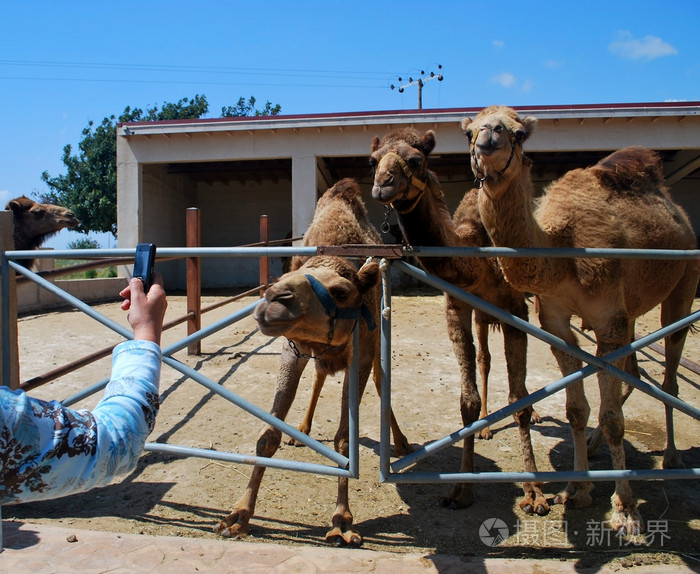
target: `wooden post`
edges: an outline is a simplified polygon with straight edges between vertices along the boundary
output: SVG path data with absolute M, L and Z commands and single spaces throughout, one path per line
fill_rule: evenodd
M 266 256 L 260 258 L 260 274 L 259 279 L 261 287 L 260 292 L 260 297 L 263 297 L 266 289 L 269 283 L 269 258 Z M 269 219 L 267 215 L 260 215 L 260 242 L 267 246 L 269 245 Z
M 19 357 L 17 333 L 17 299 L 15 279 L 15 273 L 7 267 L 8 279 L 5 283 L 8 287 L 8 293 L 2 291 L 0 282 L 0 294 L 4 300 L 1 308 L 5 308 L 8 316 L 3 316 L 0 311 L 0 318 L 3 324 L 0 330 L 0 349 L 6 349 L 8 357 L 4 357 L 5 353 L 0 351 L 0 371 L 3 375 L 1 383 L 13 389 L 18 389 L 20 384 L 19 377 Z M 0 211 L 0 251 L 13 250 L 14 246 L 13 232 L 14 228 L 14 219 L 12 211 Z M 7 333 L 7 341 L 3 340 L 3 333 Z M 7 364 L 2 363 L 7 359 Z
M 187 323 L 187 336 L 201 330 L 201 259 L 197 257 L 188 257 L 187 262 L 187 312 L 188 316 Z M 200 247 L 201 237 L 201 216 L 198 208 L 188 208 L 186 215 L 186 236 L 187 247 Z M 189 345 L 187 349 L 188 355 L 201 355 L 201 340 Z

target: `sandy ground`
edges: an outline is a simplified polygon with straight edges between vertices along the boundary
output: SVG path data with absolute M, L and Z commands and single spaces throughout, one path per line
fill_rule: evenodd
M 477 484 L 472 507 L 451 512 L 437 504 L 450 485 L 380 483 L 378 467 L 379 401 L 370 382 L 360 410 L 360 479 L 350 481 L 350 500 L 357 527 L 364 537 L 364 548 L 396 552 L 419 551 L 464 555 L 549 558 L 578 560 L 581 565 L 616 563 L 621 567 L 666 562 L 700 564 L 700 491 L 697 480 L 633 482 L 642 515 L 649 521 L 646 539 L 618 540 L 605 525 L 613 483 L 597 482 L 592 507 L 574 510 L 555 505 L 547 517 L 530 517 L 519 509 L 520 486 L 511 483 Z M 110 486 L 59 500 L 3 508 L 3 518 L 111 531 L 213 538 L 212 526 L 231 510 L 244 490 L 251 469 L 248 465 L 150 452 L 144 454 L 135 472 Z M 392 404 L 405 434 L 414 445 L 423 445 L 460 428 L 458 370 L 446 332 L 441 293 L 426 291 L 394 296 L 392 303 Z M 252 454 L 263 423 L 169 367 L 164 367 L 161 380 L 162 404 L 152 441 Z M 323 475 L 267 469 L 248 540 L 288 544 L 323 544 L 334 507 L 337 480 Z M 214 334 L 202 343 L 202 356 L 188 356 L 184 350 L 174 356 L 218 383 L 267 410 L 271 404 L 281 342 L 262 335 L 249 317 Z M 22 381 L 94 351 L 120 341 L 118 336 L 81 313 L 72 311 L 22 317 L 19 326 Z M 661 404 L 636 391 L 626 405 L 626 449 L 629 468 L 660 468 L 665 441 L 664 410 Z M 536 404 L 544 422 L 533 427 L 532 435 L 540 470 L 569 470 L 572 466 L 572 449 L 561 393 Z M 479 471 L 519 471 L 523 468 L 516 428 L 509 418 L 495 425 L 493 440 L 476 442 L 476 464 Z M 62 399 L 108 375 L 110 362 L 104 359 L 32 392 L 40 398 Z M 340 379 L 328 379 L 317 410 L 312 435 L 331 447 L 339 415 Z M 548 346 L 531 338 L 529 349 L 528 388 L 532 391 L 560 377 Z M 676 440 L 687 466 L 700 469 L 699 423 L 687 415 L 676 413 Z M 491 412 L 507 403 L 501 334 L 493 333 L 490 339 L 493 358 L 489 403 Z M 461 447 L 456 444 L 419 463 L 415 469 L 450 472 L 458 470 Z M 696 406 L 700 405 L 700 375 L 680 367 L 680 397 Z M 287 422 L 297 426 L 306 407 L 311 385 L 311 371 L 308 367 Z M 654 352 L 642 352 L 638 358 L 647 378 L 659 384 L 663 378 L 663 359 Z M 276 457 L 324 462 L 309 449 L 283 445 Z M 255 300 L 251 297 L 207 314 L 203 323 L 208 326 Z M 700 363 L 700 332 L 689 335 L 684 357 Z M 184 314 L 184 296 L 171 296 L 166 322 Z M 127 325 L 116 302 L 95 307 L 103 314 Z M 650 312 L 637 326 L 643 334 L 658 328 L 658 312 Z M 186 330 L 182 325 L 165 332 L 164 347 L 183 338 Z M 595 378 L 586 382 L 594 422 L 598 392 Z M 611 467 L 606 446 L 590 464 L 597 469 Z M 565 484 L 545 483 L 546 494 L 553 497 Z M 206 295 L 203 306 L 222 300 L 223 296 Z M 90 408 L 97 400 L 91 397 L 76 406 Z M 492 546 L 495 531 L 506 540 Z

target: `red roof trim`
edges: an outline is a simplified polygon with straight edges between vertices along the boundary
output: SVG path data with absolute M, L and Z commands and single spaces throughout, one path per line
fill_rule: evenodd
M 456 113 L 471 114 L 477 113 L 485 107 L 480 105 L 479 107 L 423 109 L 412 109 L 373 111 L 283 115 L 267 116 L 249 116 L 225 118 L 210 118 L 151 121 L 129 122 L 120 122 L 117 126 L 130 125 L 151 125 L 155 123 L 162 125 L 173 125 L 193 123 L 211 123 L 257 121 L 269 121 L 291 119 L 317 119 L 330 118 L 377 117 L 395 115 L 417 115 L 452 114 Z M 549 105 L 511 106 L 517 111 L 562 111 L 566 110 L 577 111 L 602 109 L 619 110 L 640 108 L 649 110 L 679 107 L 700 107 L 700 101 L 693 101 L 689 102 L 667 102 L 599 104 Z

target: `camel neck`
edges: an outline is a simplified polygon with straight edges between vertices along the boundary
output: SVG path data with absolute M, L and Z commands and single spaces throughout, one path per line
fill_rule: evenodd
M 410 245 L 427 247 L 434 246 L 456 247 L 465 245 L 456 232 L 452 218 L 443 199 L 437 197 L 433 194 L 426 193 L 412 211 L 398 215 L 399 224 L 406 240 Z M 462 286 L 466 288 L 479 280 L 481 268 L 476 269 L 486 260 L 461 257 L 421 257 L 420 261 L 425 270 L 445 280 Z
M 516 248 L 533 247 L 549 247 L 546 235 L 537 222 L 534 214 L 532 186 L 529 165 L 522 165 L 520 171 L 520 176 L 507 185 L 505 190 L 494 190 L 485 183 L 479 194 L 479 209 L 484 224 L 495 246 Z M 542 279 L 552 261 L 545 258 L 512 258 L 504 257 L 499 260 L 507 281 L 519 290 L 540 293 Z
M 408 244 L 419 246 L 434 246 L 455 245 L 456 239 L 449 212 L 444 201 L 435 197 L 430 193 L 425 193 L 411 211 L 401 213 L 397 210 L 399 224 Z

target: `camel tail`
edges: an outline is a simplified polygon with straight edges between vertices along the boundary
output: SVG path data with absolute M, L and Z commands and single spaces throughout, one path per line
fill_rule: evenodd
M 659 155 L 652 150 L 640 147 L 627 147 L 613 153 L 604 158 L 592 168 L 605 188 L 616 194 L 635 194 L 660 191 L 664 194 L 668 194 L 663 175 L 663 163 Z

